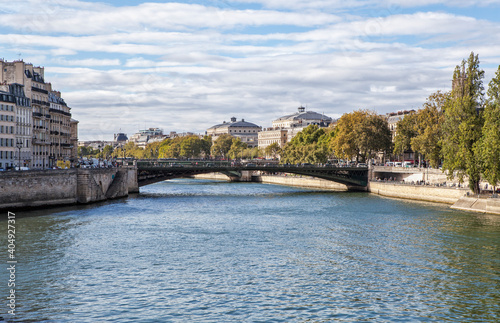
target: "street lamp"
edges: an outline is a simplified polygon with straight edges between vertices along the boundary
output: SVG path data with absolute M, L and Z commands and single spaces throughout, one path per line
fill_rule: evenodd
M 18 170 L 21 171 L 21 150 L 23 147 L 23 142 L 19 140 L 17 140 L 16 143 L 16 147 L 18 150 Z

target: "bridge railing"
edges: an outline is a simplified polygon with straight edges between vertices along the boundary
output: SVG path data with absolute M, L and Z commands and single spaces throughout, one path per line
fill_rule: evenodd
M 219 167 L 236 166 L 230 162 L 226 161 L 196 161 L 174 160 L 164 160 L 166 161 L 158 160 L 140 160 L 136 162 L 138 167 L 163 167 L 167 168 L 174 167 Z

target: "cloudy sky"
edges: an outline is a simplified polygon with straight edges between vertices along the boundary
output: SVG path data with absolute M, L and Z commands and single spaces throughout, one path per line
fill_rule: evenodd
M 235 116 L 268 128 L 273 119 L 296 111 L 299 106 L 334 117 L 362 108 L 373 110 L 381 114 L 406 109 L 419 108 L 430 94 L 438 90 L 450 90 L 453 68 L 473 51 L 479 55 L 487 84 L 500 64 L 500 0 L 254 0 L 191 0 L 171 2 L 163 1 L 106 0 L 102 1 L 54 0 L 0 0 L 0 56 L 9 61 L 20 59 L 45 68 L 45 79 L 62 93 L 80 127 L 80 140 L 112 140 L 113 133 L 121 131 L 130 135 L 146 127 L 159 127 L 166 131 L 204 133 L 207 128 Z

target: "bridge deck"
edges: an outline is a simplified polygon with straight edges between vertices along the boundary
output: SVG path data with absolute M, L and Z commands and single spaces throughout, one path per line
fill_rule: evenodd
M 306 166 L 272 165 L 261 165 L 233 166 L 226 164 L 217 164 L 207 163 L 202 165 L 160 164 L 140 162 L 138 165 L 138 178 L 139 186 L 143 186 L 164 180 L 181 177 L 185 177 L 203 173 L 220 172 L 234 177 L 241 176 L 241 171 L 260 171 L 276 173 L 290 173 L 320 178 L 337 182 L 348 186 L 361 187 L 366 187 L 368 182 L 368 168 L 344 167 L 334 167 Z

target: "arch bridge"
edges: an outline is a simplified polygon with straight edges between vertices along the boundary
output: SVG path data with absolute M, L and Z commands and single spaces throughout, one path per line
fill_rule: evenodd
M 298 166 L 292 165 L 265 164 L 261 165 L 250 163 L 245 165 L 235 164 L 228 162 L 211 162 L 207 161 L 197 162 L 169 162 L 147 161 L 138 161 L 137 164 L 138 183 L 139 187 L 170 179 L 177 178 L 188 177 L 199 174 L 219 172 L 224 174 L 231 178 L 232 181 L 239 181 L 244 171 L 258 171 L 274 173 L 290 173 L 324 179 L 346 185 L 349 190 L 366 190 L 368 182 L 368 167 L 345 167 L 302 165 Z

